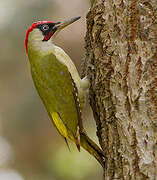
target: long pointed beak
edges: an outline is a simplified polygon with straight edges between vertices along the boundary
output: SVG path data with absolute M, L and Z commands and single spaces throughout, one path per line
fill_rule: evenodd
M 67 26 L 80 19 L 82 17 L 75 17 L 62 23 L 56 23 L 56 25 L 52 28 L 54 29 L 58 32 L 59 31 Z

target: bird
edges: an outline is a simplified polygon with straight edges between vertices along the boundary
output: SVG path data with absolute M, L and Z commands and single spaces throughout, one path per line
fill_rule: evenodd
M 36 89 L 42 101 L 53 124 L 56 128 L 61 136 L 65 139 L 68 146 L 67 140 L 73 141 L 76 145 L 80 152 L 80 146 L 84 148 L 88 152 L 104 167 L 104 153 L 100 147 L 92 140 L 88 137 L 86 132 L 83 126 L 82 114 L 82 110 L 84 106 L 85 98 L 85 93 L 90 85 L 89 81 L 87 77 L 81 79 L 77 70 L 73 62 L 67 53 L 63 49 L 53 43 L 56 36 L 62 29 L 76 21 L 81 17 L 75 17 L 60 23 L 62 22 L 42 21 L 34 22 L 28 29 L 26 32 L 25 45 L 26 53 L 28 56 L 32 78 Z

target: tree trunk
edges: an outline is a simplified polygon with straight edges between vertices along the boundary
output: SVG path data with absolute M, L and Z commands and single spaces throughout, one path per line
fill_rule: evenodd
M 92 2 L 92 6 L 87 16 L 86 50 L 87 52 L 86 56 L 85 73 L 90 77 L 91 85 L 89 95 L 90 101 L 97 127 L 97 133 L 100 144 L 106 156 L 106 166 L 104 170 L 104 180 L 111 180 L 117 179 L 124 180 L 144 180 L 148 179 L 153 180 L 157 179 L 157 0 L 96 0 Z

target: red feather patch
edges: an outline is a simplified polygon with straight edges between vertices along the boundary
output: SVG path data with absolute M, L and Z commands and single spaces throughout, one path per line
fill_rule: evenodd
M 45 36 L 43 40 L 46 41 L 48 41 L 51 37 L 53 34 L 53 32 L 51 30 L 49 34 Z

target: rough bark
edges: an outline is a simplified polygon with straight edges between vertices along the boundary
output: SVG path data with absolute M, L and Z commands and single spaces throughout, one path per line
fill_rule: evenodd
M 97 133 L 100 144 L 106 156 L 106 166 L 104 170 L 104 180 L 111 180 L 117 179 L 128 180 L 144 180 L 148 179 L 153 180 L 157 179 L 157 0 L 95 0 L 90 10 L 87 15 L 87 31 L 85 39 L 86 43 L 86 73 L 90 78 L 91 83 L 90 92 L 90 103 L 92 107 L 97 126 Z

